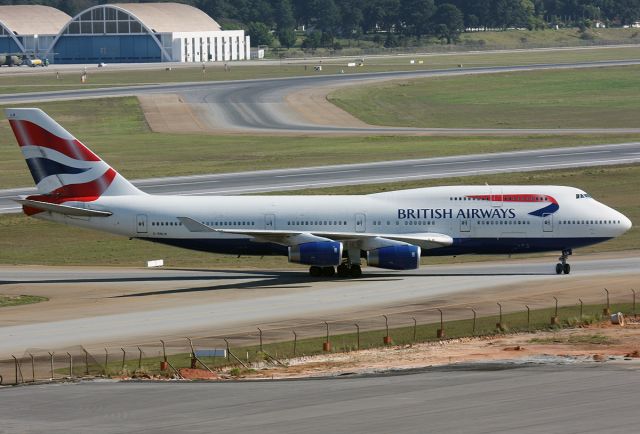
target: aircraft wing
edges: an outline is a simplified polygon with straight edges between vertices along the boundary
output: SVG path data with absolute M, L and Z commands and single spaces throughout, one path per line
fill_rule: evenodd
M 434 233 L 392 234 L 386 234 L 351 232 L 311 231 L 261 230 L 255 229 L 223 229 L 211 227 L 188 217 L 177 217 L 190 232 L 211 232 L 244 235 L 249 236 L 260 242 L 271 242 L 288 246 L 304 242 L 321 241 L 360 241 L 364 250 L 368 250 L 367 244 L 375 248 L 385 245 L 403 244 L 403 243 L 416 245 L 426 249 L 450 246 L 453 242 L 452 238 L 446 234 Z

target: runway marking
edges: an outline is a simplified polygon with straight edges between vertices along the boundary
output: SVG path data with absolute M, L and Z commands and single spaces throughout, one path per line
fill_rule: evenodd
M 488 159 L 484 159 L 480 160 L 473 160 L 463 161 L 451 162 L 439 163 L 423 164 L 411 166 L 414 167 L 420 167 L 439 166 L 446 165 L 463 164 L 472 163 L 485 162 L 489 162 L 492 160 Z
M 320 175 L 333 174 L 342 173 L 359 172 L 362 170 L 357 169 L 354 169 L 350 170 L 333 171 L 323 172 L 319 172 L 309 173 L 297 174 L 281 175 L 277 175 L 274 177 L 279 178 L 298 177 L 309 176 Z
M 559 153 L 555 154 L 538 156 L 537 158 L 550 158 L 562 156 L 582 155 L 591 154 L 596 154 L 609 153 L 612 151 L 608 150 L 605 150 L 601 151 L 590 151 L 586 152 L 564 153 Z
M 581 167 L 575 162 L 569 163 L 561 163 L 511 167 L 495 169 L 479 169 L 431 174 L 409 175 L 390 177 L 366 178 L 355 180 L 360 184 L 374 183 L 376 184 L 391 181 L 413 179 L 443 178 L 460 175 L 482 173 L 499 173 L 523 170 L 533 170 L 557 167 Z M 315 187 L 326 187 L 346 185 L 341 181 L 330 181 L 328 182 L 320 182 L 301 184 L 287 184 L 279 186 L 251 188 L 244 188 L 225 190 L 201 192 L 189 193 L 185 193 L 184 196 L 214 194 L 241 193 L 245 193 L 265 191 L 271 191 Z M 632 163 L 630 162 L 640 161 L 640 158 L 622 158 L 618 159 L 586 161 L 584 163 L 588 165 L 608 164 L 622 162 Z
M 142 187 L 148 188 L 146 187 L 164 187 L 169 186 L 190 185 L 194 184 L 211 183 L 217 183 L 221 181 L 210 180 L 206 180 L 208 181 L 196 181 L 180 182 L 176 183 L 158 184 L 147 184 Z

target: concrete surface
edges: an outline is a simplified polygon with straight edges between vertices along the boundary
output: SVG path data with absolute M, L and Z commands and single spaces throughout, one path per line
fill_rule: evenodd
M 310 279 L 305 271 L 246 271 L 102 269 L 63 267 L 0 267 L 0 291 L 7 295 L 28 294 L 50 297 L 50 302 L 4 309 L 0 318 L 0 358 L 23 354 L 28 349 L 54 350 L 79 345 L 92 349 L 184 338 L 254 333 L 257 327 L 290 329 L 296 325 L 369 317 L 383 313 L 396 314 L 408 321 L 417 312 L 421 322 L 436 321 L 435 307 L 447 308 L 447 318 L 469 317 L 469 306 L 476 306 L 479 315 L 495 314 L 497 300 L 503 301 L 505 311 L 522 310 L 525 303 L 535 307 L 549 307 L 554 295 L 563 303 L 575 304 L 580 296 L 586 303 L 603 301 L 603 286 L 611 290 L 613 299 L 630 297 L 629 289 L 640 276 L 640 254 L 635 251 L 624 254 L 592 255 L 571 260 L 572 272 L 569 276 L 555 274 L 556 256 L 532 259 L 509 259 L 483 263 L 427 266 L 415 271 L 397 272 L 368 268 L 360 279 Z
M 45 433 L 171 433 L 175 432 L 264 433 L 446 433 L 628 433 L 638 431 L 637 401 L 640 382 L 637 363 L 627 361 L 628 365 L 605 364 L 528 366 L 506 365 L 483 365 L 428 369 L 409 374 L 315 380 L 208 383 L 122 383 L 106 382 L 18 387 L 0 390 L 0 432 Z

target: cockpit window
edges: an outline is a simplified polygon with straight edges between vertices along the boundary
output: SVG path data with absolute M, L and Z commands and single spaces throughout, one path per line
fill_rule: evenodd
M 576 199 L 588 198 L 592 198 L 591 195 L 590 195 L 586 193 L 577 193 L 576 195 Z

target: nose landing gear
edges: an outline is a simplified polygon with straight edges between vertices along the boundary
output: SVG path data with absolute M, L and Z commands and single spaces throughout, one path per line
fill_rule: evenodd
M 572 249 L 562 250 L 562 254 L 559 258 L 560 263 L 556 264 L 556 274 L 570 274 L 571 267 L 569 263 L 567 263 L 567 260 L 568 256 L 572 255 Z

